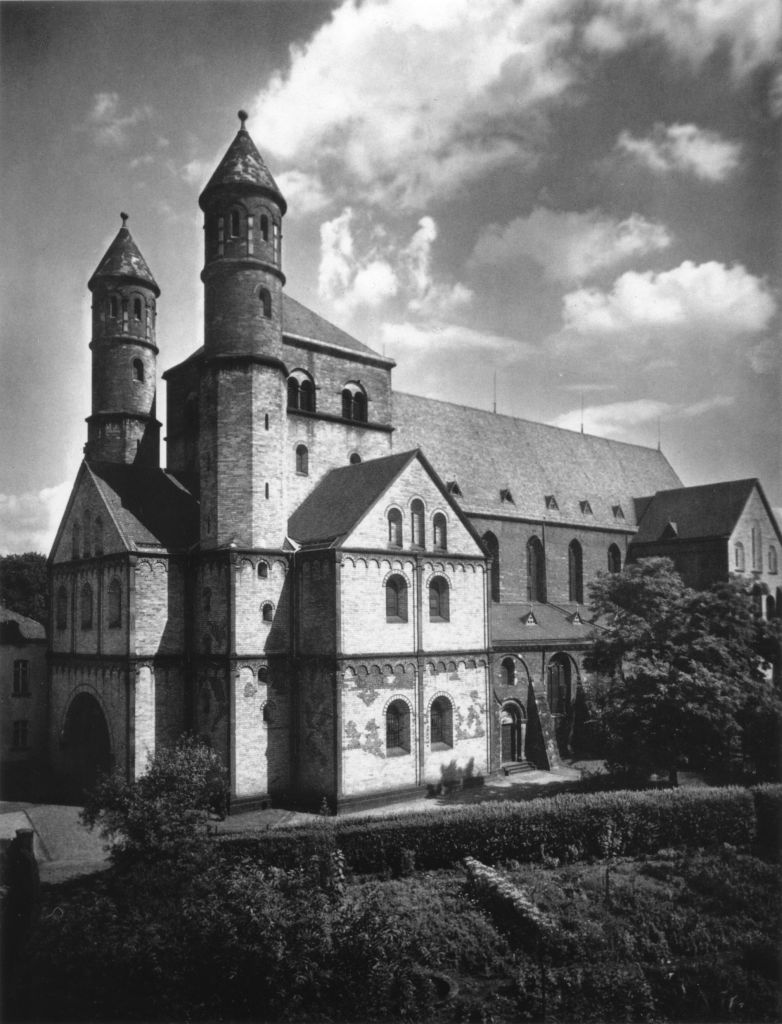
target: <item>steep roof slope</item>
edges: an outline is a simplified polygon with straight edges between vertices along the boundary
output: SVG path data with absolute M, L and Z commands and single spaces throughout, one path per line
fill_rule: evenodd
M 325 476 L 290 517 L 288 523 L 288 534 L 296 543 L 307 546 L 332 544 L 346 535 L 402 470 L 416 455 L 415 450 L 334 469 Z
M 130 548 L 150 546 L 181 550 L 190 546 L 198 540 L 198 503 L 186 488 L 170 473 L 162 469 L 103 463 L 88 463 L 87 467 L 121 534 Z
M 676 536 L 679 540 L 712 537 L 729 537 L 733 530 L 752 492 L 758 485 L 757 479 L 746 479 L 657 492 L 644 505 L 635 542 L 642 543 L 658 541 L 669 523 L 675 524 Z
M 444 480 L 457 482 L 460 490 L 459 504 L 472 514 L 511 515 L 546 521 L 633 528 L 636 524 L 633 497 L 682 485 L 666 458 L 656 450 L 436 400 L 394 392 L 394 445 L 403 448 L 419 446 Z M 545 498 L 551 494 L 559 508 L 547 508 Z M 501 499 L 501 490 L 509 491 L 513 502 Z M 588 500 L 592 514 L 583 511 L 580 503 Z M 618 518 L 615 506 L 622 508 Z
M 384 357 L 288 295 L 283 292 L 283 334 L 310 340 L 319 341 L 335 346 L 370 355 L 378 359 L 385 359 Z M 394 365 L 393 360 L 386 359 L 389 365 Z

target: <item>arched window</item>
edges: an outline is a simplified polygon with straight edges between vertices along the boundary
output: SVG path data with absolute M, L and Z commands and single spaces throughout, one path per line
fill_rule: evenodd
M 367 422 L 367 402 L 365 394 L 361 391 L 356 391 L 353 398 L 353 414 L 352 418 L 357 422 Z
M 740 542 L 736 542 L 734 550 L 734 566 L 737 571 L 741 572 L 745 570 L 745 557 L 743 544 Z
M 269 219 L 266 214 L 262 214 L 260 220 L 260 225 L 261 237 L 264 242 L 267 242 L 269 237 Z
M 449 587 L 445 578 L 439 576 L 433 578 L 429 585 L 429 605 L 430 621 L 449 621 Z
M 80 593 L 80 616 L 81 628 L 84 630 L 91 629 L 93 625 L 93 593 L 90 584 L 84 584 Z
M 301 381 L 299 393 L 299 406 L 302 411 L 315 412 L 315 388 L 313 383 L 310 379 L 306 378 Z
M 581 545 L 578 541 L 574 540 L 569 544 L 569 600 L 579 604 L 583 604 L 583 557 Z
M 257 678 L 259 683 L 268 683 L 268 666 L 263 666 L 258 669 Z
M 230 214 L 230 233 L 231 237 L 238 237 L 240 234 L 240 215 L 238 210 L 232 210 Z
M 497 538 L 492 532 L 488 532 L 481 537 L 483 544 L 492 560 L 490 571 L 490 582 L 491 600 L 495 602 L 500 602 L 500 560 L 499 543 Z
M 387 517 L 388 521 L 388 542 L 390 546 L 402 548 L 403 538 L 403 522 L 401 510 L 393 508 L 389 510 Z
M 56 613 L 56 628 L 61 631 L 67 627 L 68 607 L 68 594 L 65 587 L 61 586 L 58 590 L 57 594 Z
M 308 475 L 308 450 L 305 444 L 299 444 L 296 449 L 296 472 L 301 475 Z
M 769 573 L 777 574 L 778 570 L 778 558 L 776 549 L 774 545 L 770 545 L 768 551 L 768 569 Z
M 342 397 L 342 416 L 346 419 L 352 419 L 352 409 L 353 395 L 351 391 L 347 389 L 343 389 L 341 399 Z
M 503 685 L 516 685 L 516 666 L 515 661 L 511 658 L 504 658 L 501 664 L 501 681 Z
M 386 598 L 386 615 L 387 621 L 396 622 L 407 622 L 408 618 L 407 597 L 407 583 L 402 575 L 394 574 L 388 578 L 385 586 Z
M 261 613 L 263 623 L 272 623 L 274 611 L 273 605 L 269 602 L 265 602 L 262 606 Z
M 357 382 L 351 381 L 346 384 L 342 392 L 342 414 L 343 418 L 362 423 L 367 421 L 367 396 L 362 386 Z
M 269 567 L 267 562 L 263 561 L 260 561 L 257 568 L 257 572 L 258 578 L 264 579 L 268 578 Z
M 132 366 L 133 376 L 133 380 L 139 382 L 144 382 L 144 367 L 141 359 L 138 358 L 133 360 Z
M 761 535 L 759 523 L 753 522 L 751 530 L 751 539 L 752 567 L 753 571 L 762 570 L 762 556 Z
M 112 295 L 109 300 L 109 311 L 111 318 L 117 319 L 119 313 L 119 301 L 117 295 Z
M 432 749 L 441 749 L 453 747 L 453 709 L 450 700 L 443 696 L 439 696 L 432 702 L 430 713 L 430 741 Z
M 530 602 L 546 603 L 546 584 L 545 555 L 542 543 L 537 536 L 532 536 L 527 544 L 527 595 Z
M 80 547 L 81 543 L 80 536 L 81 538 L 81 531 L 79 522 L 74 522 L 72 529 L 72 558 L 76 559 L 80 557 L 81 553 Z
M 113 578 L 108 588 L 108 628 L 117 628 L 121 626 L 122 620 L 122 595 L 121 584 L 118 578 Z
M 287 383 L 287 408 L 295 410 L 299 408 L 299 396 L 300 388 L 299 381 L 294 377 L 289 377 Z
M 444 513 L 436 513 L 433 518 L 433 542 L 435 550 L 445 551 L 447 548 L 447 522 Z
M 101 516 L 96 516 L 93 526 L 94 551 L 95 555 L 103 555 L 103 526 Z
M 404 700 L 396 699 L 390 704 L 386 712 L 386 752 L 388 756 L 402 755 L 410 752 L 410 708 Z
M 555 654 L 550 661 L 547 670 L 547 683 L 549 710 L 554 715 L 567 715 L 570 709 L 571 697 L 571 676 L 570 663 L 566 655 Z
M 82 523 L 82 553 L 84 558 L 89 558 L 91 554 L 91 542 L 90 519 L 89 512 L 84 511 Z
M 621 570 L 621 553 L 619 547 L 615 544 L 611 544 L 608 549 L 608 573 L 619 573 Z
M 143 310 L 142 301 L 139 297 L 135 297 L 133 301 L 133 316 L 136 321 L 141 321 L 143 317 Z
M 350 454 L 349 463 L 352 465 L 360 464 L 362 460 L 360 455 L 357 451 Z
M 270 292 L 266 289 L 261 289 L 259 292 L 259 300 L 261 304 L 263 316 L 266 318 L 271 318 L 271 313 L 272 305 Z
M 411 538 L 412 546 L 421 548 L 425 547 L 425 510 L 423 502 L 419 499 L 414 499 L 411 504 Z

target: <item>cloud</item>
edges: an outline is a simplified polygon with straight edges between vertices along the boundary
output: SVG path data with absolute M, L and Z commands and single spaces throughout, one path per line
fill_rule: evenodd
M 377 309 L 389 300 L 398 298 L 397 306 L 425 318 L 443 318 L 455 309 L 470 302 L 473 293 L 459 283 L 451 285 L 434 279 L 431 267 L 431 249 L 437 237 L 437 225 L 431 217 L 422 217 L 409 241 L 400 243 L 372 222 L 371 218 L 347 207 L 338 216 L 321 225 L 321 255 L 318 287 L 320 296 L 331 303 L 338 313 L 346 316 L 359 309 Z
M 186 183 L 193 185 L 205 185 L 214 171 L 217 165 L 214 160 L 204 160 L 196 158 L 178 169 L 178 173 Z
M 718 182 L 726 180 L 740 164 L 741 144 L 725 140 L 716 132 L 701 129 L 692 124 L 674 124 L 667 127 L 657 123 L 650 138 L 637 138 L 624 130 L 618 137 L 616 148 L 657 173 L 669 173 L 675 171 L 690 173 L 703 180 Z
M 545 208 L 536 208 L 529 216 L 517 218 L 504 227 L 492 226 L 486 230 L 476 244 L 473 257 L 477 262 L 492 265 L 513 265 L 520 256 L 527 256 L 541 266 L 549 280 L 582 280 L 600 270 L 625 260 L 667 247 L 671 242 L 671 237 L 663 225 L 652 223 L 636 213 L 621 221 L 594 210 L 582 213 L 553 211 Z
M 425 355 L 436 356 L 442 372 L 442 355 L 462 356 L 469 353 L 483 360 L 489 355 L 494 359 L 516 359 L 534 354 L 537 350 L 530 344 L 508 336 L 475 330 L 455 324 L 421 325 L 405 322 L 396 324 L 386 323 L 381 326 L 381 340 L 388 355 L 402 359 Z
M 48 554 L 71 492 L 72 483 L 68 481 L 63 483 L 37 491 L 18 494 L 0 494 L 0 553 L 22 553 L 28 551 L 38 551 Z
M 580 430 L 582 421 L 587 433 L 605 437 L 622 438 L 632 434 L 635 428 L 662 420 L 669 421 L 676 419 L 692 419 L 712 411 L 728 407 L 735 403 L 732 396 L 714 396 L 708 399 L 691 404 L 673 404 L 659 400 L 646 398 L 595 406 L 574 409 L 560 415 L 551 421 L 552 425 L 572 430 Z
M 85 126 L 91 131 L 96 142 L 100 145 L 114 147 L 122 147 L 128 142 L 130 129 L 150 119 L 153 113 L 152 108 L 146 105 L 134 107 L 128 114 L 120 114 L 120 98 L 117 92 L 100 92 L 95 95 L 92 108 L 86 118 Z
M 657 273 L 627 271 L 616 280 L 610 292 L 595 288 L 582 288 L 563 296 L 563 317 L 566 328 L 583 335 L 606 334 L 674 328 L 681 333 L 710 332 L 717 337 L 733 336 L 758 332 L 766 327 L 776 311 L 776 302 L 765 282 L 749 273 L 740 265 L 729 267 L 714 261 L 701 264 L 686 261 L 674 269 Z
M 318 176 L 293 169 L 276 175 L 276 180 L 279 188 L 286 200 L 292 215 L 303 216 L 323 211 L 331 201 L 325 190 L 322 182 Z

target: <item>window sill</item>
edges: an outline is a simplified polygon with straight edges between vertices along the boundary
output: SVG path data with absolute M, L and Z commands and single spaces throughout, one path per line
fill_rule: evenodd
M 431 751 L 438 751 L 449 750 L 453 749 L 453 745 L 445 742 L 438 741 L 431 743 Z
M 408 619 L 397 616 L 386 616 L 386 622 L 390 624 L 406 624 L 408 621 Z
M 447 623 L 451 620 L 447 617 L 431 615 L 429 621 L 435 623 Z
M 386 753 L 387 757 L 399 757 L 409 755 L 410 751 L 400 747 L 393 747 L 387 749 Z

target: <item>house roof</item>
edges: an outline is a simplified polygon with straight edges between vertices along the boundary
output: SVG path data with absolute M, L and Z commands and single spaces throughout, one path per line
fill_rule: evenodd
M 10 609 L 4 605 L 0 605 L 0 642 L 15 645 L 31 641 L 42 641 L 46 639 L 46 629 L 42 624 Z
M 365 513 L 406 466 L 418 453 L 414 450 L 337 468 L 326 474 L 288 520 L 288 536 L 301 546 L 334 546 L 351 531 Z
M 419 446 L 444 480 L 457 482 L 461 495 L 456 498 L 462 508 L 473 515 L 510 515 L 515 517 L 632 530 L 637 525 L 633 497 L 681 486 L 681 482 L 661 451 L 428 398 L 395 392 L 393 399 L 394 444 L 404 448 Z M 547 507 L 546 496 L 554 496 L 557 508 Z M 501 498 L 501 491 L 509 492 L 511 500 Z M 588 501 L 591 513 L 581 508 Z
M 321 342 L 360 353 L 370 355 L 378 359 L 385 358 L 367 346 L 294 299 L 286 293 L 283 293 L 283 336 L 287 335 Z M 393 360 L 387 359 L 388 365 L 394 365 Z
M 492 604 L 491 615 L 491 640 L 494 645 L 513 645 L 520 648 L 558 641 L 569 643 L 588 640 L 594 631 L 593 624 L 587 618 L 589 613 L 583 605 L 572 604 L 560 605 L 548 604 L 515 603 L 511 604 Z M 534 621 L 529 621 L 531 615 Z
M 91 290 L 96 278 L 114 278 L 118 277 L 131 278 L 141 282 L 152 288 L 158 297 L 160 290 L 144 258 L 124 223 L 125 214 L 123 214 L 123 225 L 99 263 L 88 284 Z
M 633 543 L 644 543 L 655 542 L 661 539 L 678 540 L 712 537 L 728 537 L 733 531 L 753 490 L 760 486 L 757 479 L 741 480 L 659 491 L 650 498 L 639 501 L 639 529 Z
M 198 503 L 191 493 L 170 473 L 162 469 L 95 462 L 85 464 L 118 528 L 129 548 L 150 546 L 177 550 L 186 549 L 198 540 Z
M 243 119 L 242 126 L 203 190 L 199 199 L 202 206 L 207 193 L 222 185 L 249 185 L 273 194 L 284 215 L 287 205 L 284 198 L 249 134 L 244 127 Z

